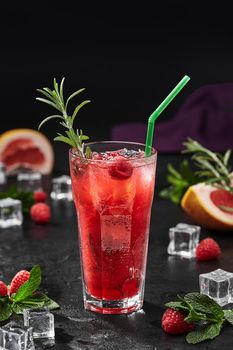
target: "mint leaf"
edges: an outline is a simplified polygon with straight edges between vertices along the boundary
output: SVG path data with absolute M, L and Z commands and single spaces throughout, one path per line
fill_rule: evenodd
M 32 308 L 34 303 L 36 304 L 43 303 L 42 307 L 47 307 L 51 310 L 59 308 L 59 306 L 55 301 L 50 298 L 45 294 L 40 292 L 39 292 L 34 295 L 30 297 L 23 301 L 23 304 L 25 304 L 25 302 L 29 305 L 31 302 Z M 41 307 L 39 305 L 35 307 Z
M 233 325 L 233 310 L 224 310 L 224 314 L 225 318 L 229 323 Z
M 188 315 L 185 319 L 185 321 L 189 323 L 197 322 L 202 320 L 203 321 L 209 320 L 208 319 L 204 313 L 197 312 L 197 311 L 192 308 L 192 310 L 191 308 Z
M 17 302 L 21 301 L 25 299 L 38 289 L 40 285 L 41 281 L 41 271 L 40 266 L 36 265 L 37 266 L 34 266 L 30 272 L 30 277 L 28 281 L 21 285 L 17 292 L 13 297 L 13 301 L 16 302 Z
M 184 300 L 192 306 L 195 310 L 200 312 L 205 313 L 208 315 L 208 320 L 216 322 L 217 321 L 222 321 L 224 317 L 224 313 L 221 307 L 212 299 L 205 295 L 198 293 L 190 293 L 185 295 Z
M 222 325 L 222 322 L 217 322 L 219 323 L 210 324 L 199 330 L 193 331 L 187 334 L 186 339 L 186 341 L 190 344 L 196 344 L 201 342 L 205 340 L 212 339 L 218 336 L 220 333 Z
M 175 310 L 179 310 L 188 311 L 188 312 L 190 311 L 187 305 L 180 301 L 177 301 L 173 302 L 169 302 L 165 304 L 165 306 L 171 308 Z
M 34 308 L 47 307 L 51 310 L 59 308 L 59 306 L 56 302 L 49 298 L 46 294 L 40 293 L 36 293 L 36 294 L 29 296 L 25 299 L 19 302 L 17 302 L 13 303 L 12 308 L 14 312 L 18 314 L 22 314 L 24 309 L 29 308 Z
M 6 299 L 5 301 L 1 300 L 0 301 L 0 322 L 3 321 L 7 320 L 10 317 L 12 313 L 12 309 L 10 304 Z
M 53 300 L 48 297 L 47 298 L 47 302 L 46 300 L 44 306 L 47 307 L 48 307 L 48 309 L 52 310 L 56 309 L 60 307 L 59 304 L 58 304 Z
M 20 303 L 13 303 L 12 306 L 12 311 L 17 314 L 21 314 L 23 313 L 23 309 L 26 307 L 24 306 Z

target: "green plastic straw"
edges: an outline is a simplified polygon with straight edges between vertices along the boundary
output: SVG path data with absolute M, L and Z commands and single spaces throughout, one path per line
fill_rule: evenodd
M 156 120 L 163 111 L 170 103 L 182 89 L 187 83 L 190 79 L 190 77 L 186 75 L 182 78 L 182 79 L 175 87 L 170 93 L 157 108 L 150 116 L 148 120 L 148 124 L 147 131 L 146 141 L 145 156 L 150 156 L 151 152 L 153 139 L 154 131 L 154 125 Z

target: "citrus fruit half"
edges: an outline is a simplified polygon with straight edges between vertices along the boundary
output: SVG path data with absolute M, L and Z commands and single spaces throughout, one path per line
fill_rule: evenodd
M 38 171 L 43 174 L 47 174 L 51 173 L 53 167 L 54 159 L 54 153 L 51 144 L 47 138 L 41 133 L 35 130 L 27 129 L 15 129 L 4 132 L 0 136 L 0 161 L 4 163 L 8 174 L 17 172 L 17 170 L 22 169 L 27 169 L 35 171 Z
M 233 230 L 233 194 L 221 189 L 218 189 L 212 186 L 200 183 L 189 187 L 182 199 L 181 204 L 182 208 L 198 223 L 202 226 L 209 229 L 224 230 Z

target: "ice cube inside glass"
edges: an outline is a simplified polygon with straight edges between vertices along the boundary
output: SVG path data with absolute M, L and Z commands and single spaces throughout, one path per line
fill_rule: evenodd
M 60 176 L 53 179 L 52 180 L 52 187 L 51 198 L 55 200 L 63 200 L 61 199 L 68 200 L 73 200 L 72 193 L 71 183 L 71 179 L 70 176 L 64 175 Z
M 54 327 L 54 315 L 50 312 L 48 308 L 36 308 L 32 309 L 26 309 L 23 311 L 24 325 L 28 326 L 33 328 L 33 337 L 36 338 L 54 338 L 55 334 Z
M 207 295 L 212 298 L 219 304 L 222 306 L 227 304 L 231 302 L 233 302 L 233 274 L 232 272 L 228 272 L 221 269 L 217 269 L 209 273 L 201 274 L 199 276 L 200 293 L 203 294 Z
M 5 228 L 22 225 L 23 220 L 22 209 L 22 204 L 20 200 L 18 200 L 10 198 L 3 198 L 5 199 L 0 199 L 0 228 Z
M 42 190 L 42 177 L 41 173 L 37 172 L 22 172 L 17 175 L 17 187 L 19 191 L 23 191 L 25 192 L 30 191 L 35 192 L 33 191 L 38 191 Z
M 0 328 L 0 349 L 3 350 L 35 350 L 35 348 L 32 335 L 32 328 L 27 326 L 19 325 L 15 322 L 11 322 Z
M 195 255 L 195 251 L 198 243 L 196 235 L 196 229 L 191 227 L 187 227 L 181 228 L 173 227 L 169 229 L 169 234 L 170 242 L 167 250 L 169 255 L 176 255 L 187 258 L 193 258 Z

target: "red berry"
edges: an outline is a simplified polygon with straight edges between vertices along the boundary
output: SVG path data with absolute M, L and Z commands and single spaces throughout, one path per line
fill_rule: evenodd
M 30 210 L 30 213 L 32 220 L 39 224 L 45 224 L 49 222 L 51 218 L 51 212 L 50 208 L 47 204 L 43 203 L 37 203 L 33 205 Z
M 47 194 L 43 191 L 35 191 L 34 194 L 34 198 L 35 202 L 45 202 L 47 198 Z
M 127 161 L 125 160 L 118 160 L 112 164 L 109 169 L 109 171 L 110 175 L 114 178 L 121 179 L 127 179 L 132 175 L 133 169 L 132 165 Z
M 8 289 L 6 285 L 3 281 L 0 281 L 0 297 L 3 297 L 8 295 Z
M 171 334 L 178 334 L 185 333 L 190 331 L 194 328 L 193 324 L 185 322 L 184 320 L 186 316 L 184 312 L 173 310 L 175 309 L 168 308 L 165 312 L 162 318 L 162 327 L 165 332 Z
M 203 239 L 199 244 L 196 249 L 196 259 L 199 261 L 213 260 L 218 258 L 221 254 L 221 250 L 217 242 L 211 238 L 205 238 L 207 239 Z
M 31 273 L 25 270 L 21 270 L 15 275 L 11 282 L 10 289 L 10 295 L 14 293 L 16 293 L 20 286 L 26 282 L 29 278 Z

